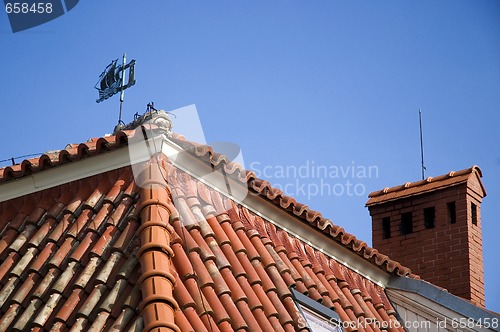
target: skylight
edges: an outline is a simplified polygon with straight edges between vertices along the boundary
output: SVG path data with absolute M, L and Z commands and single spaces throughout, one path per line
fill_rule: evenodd
M 310 332 L 341 332 L 343 331 L 340 318 L 336 312 L 318 302 L 315 301 L 292 288 L 291 290 L 295 301 L 305 320 L 307 327 Z

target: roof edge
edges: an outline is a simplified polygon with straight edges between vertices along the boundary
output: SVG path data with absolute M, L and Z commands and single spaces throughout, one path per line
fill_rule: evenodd
M 479 307 L 436 286 L 428 282 L 421 280 L 398 276 L 391 276 L 386 288 L 389 289 L 405 291 L 417 294 L 427 299 L 439 304 L 464 316 L 472 318 L 477 321 L 484 321 L 485 318 L 494 319 L 500 318 L 500 315 Z
M 294 198 L 284 195 L 282 191 L 273 187 L 266 181 L 257 178 L 255 173 L 244 170 L 241 165 L 231 162 L 224 155 L 213 152 L 211 147 L 188 141 L 179 135 L 166 136 L 161 134 L 151 138 L 154 144 L 145 145 L 137 131 L 133 130 L 118 133 L 116 137 L 95 138 L 86 143 L 68 145 L 67 150 L 63 150 L 58 154 L 67 154 L 70 158 L 61 159 L 53 162 L 41 172 L 16 172 L 15 177 L 2 183 L 0 173 L 0 201 L 3 201 L 111 170 L 126 166 L 137 162 L 149 160 L 152 148 L 168 156 L 174 166 L 177 160 L 190 156 L 206 166 L 200 174 L 207 175 L 206 164 L 211 168 L 220 169 L 236 183 L 247 188 L 257 194 L 256 196 L 293 218 L 299 219 L 311 234 L 311 228 L 318 232 L 318 237 L 327 242 L 333 240 L 332 245 L 338 245 L 345 249 L 350 259 L 359 258 L 361 263 L 359 268 L 349 263 L 349 259 L 341 259 L 344 265 L 355 270 L 364 270 L 368 267 L 361 268 L 366 263 L 370 266 L 369 270 L 381 273 L 378 284 L 384 287 L 390 274 L 415 277 L 408 268 L 382 254 L 376 250 L 324 217 L 318 212 L 311 209 L 306 205 L 297 202 Z M 106 149 L 99 149 L 99 142 L 107 142 Z M 29 163 L 37 164 L 39 160 L 33 160 Z M 222 188 L 226 188 L 227 183 L 221 183 Z M 296 228 L 289 226 L 288 230 Z
M 477 178 L 478 182 L 482 191 L 482 193 L 478 193 L 476 194 L 482 195 L 483 198 L 487 196 L 487 193 L 483 183 L 481 180 L 482 176 L 483 177 L 481 169 L 477 166 L 473 166 L 476 170 L 477 171 L 473 173 L 477 176 Z M 467 180 L 470 180 L 470 176 L 469 179 Z

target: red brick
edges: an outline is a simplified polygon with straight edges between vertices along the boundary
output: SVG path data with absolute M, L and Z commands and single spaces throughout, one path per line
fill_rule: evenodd
M 372 237 L 374 247 L 409 267 L 414 272 L 426 280 L 448 289 L 456 295 L 465 297 L 478 304 L 484 303 L 484 273 L 482 254 L 481 214 L 481 196 L 477 194 L 482 192 L 479 177 L 481 173 L 473 168 L 455 173 L 462 177 L 459 182 L 453 184 L 453 179 L 446 175 L 433 178 L 439 181 L 449 181 L 449 185 L 438 186 L 431 190 L 422 188 L 422 192 L 412 191 L 412 196 L 407 197 L 397 192 L 407 190 L 402 187 L 395 187 L 396 196 L 391 194 L 392 198 L 400 196 L 401 198 L 376 205 L 368 204 L 373 223 L 373 232 Z M 399 235 L 400 214 L 410 211 L 413 215 L 413 233 L 403 236 Z M 434 228 L 430 229 L 425 228 L 423 208 L 435 206 L 435 213 Z M 382 217 L 391 216 L 391 229 L 392 237 L 388 239 L 382 239 Z M 455 202 L 456 223 L 451 224 L 448 219 L 448 202 Z M 470 209 L 472 201 L 477 207 L 477 224 L 473 226 Z M 382 194 L 379 199 L 379 202 L 383 202 Z M 424 188 L 428 184 L 419 184 Z

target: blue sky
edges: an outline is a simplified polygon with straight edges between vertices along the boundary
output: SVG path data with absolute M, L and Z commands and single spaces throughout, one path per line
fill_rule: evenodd
M 71 11 L 55 20 L 23 32 L 12 33 L 6 14 L 0 14 L 1 106 L 0 159 L 64 148 L 65 144 L 79 142 L 111 132 L 118 118 L 118 96 L 97 105 L 97 92 L 93 88 L 99 75 L 109 62 L 127 52 L 128 58 L 137 60 L 136 71 L 137 85 L 126 91 L 123 119 L 128 123 L 136 112 L 143 113 L 148 102 L 154 101 L 157 108 L 171 110 L 195 103 L 208 142 L 233 142 L 241 147 L 247 168 L 263 173 L 265 165 L 270 183 L 283 187 L 290 183 L 289 193 L 363 240 L 371 243 L 371 222 L 365 204 L 368 192 L 420 179 L 418 108 L 423 110 L 425 156 L 428 176 L 435 176 L 477 164 L 482 168 L 487 194 L 482 207 L 486 294 L 487 308 L 500 312 L 500 293 L 497 239 L 500 233 L 500 152 L 498 147 L 500 142 L 500 1 L 234 1 L 152 1 L 82 1 Z M 298 168 L 313 165 L 339 169 L 376 167 L 377 171 L 368 176 L 327 176 L 305 179 L 284 178 L 275 172 L 281 167 Z M 357 193 L 348 195 L 348 182 L 357 187 Z M 299 186 L 308 183 L 316 184 L 306 193 Z M 310 191 L 323 185 L 323 194 Z

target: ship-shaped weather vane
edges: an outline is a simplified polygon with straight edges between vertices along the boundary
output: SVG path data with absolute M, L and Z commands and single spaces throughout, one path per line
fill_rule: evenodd
M 126 60 L 126 54 L 124 54 L 122 64 L 118 66 L 118 59 L 112 61 L 101 74 L 98 81 L 95 86 L 99 93 L 99 98 L 95 101 L 99 103 L 120 92 L 120 111 L 119 115 L 118 126 L 122 125 L 122 109 L 124 98 L 124 91 L 136 83 L 135 76 L 135 60 L 131 60 L 127 65 Z M 126 83 L 127 72 L 128 70 L 128 79 Z

